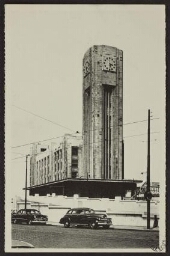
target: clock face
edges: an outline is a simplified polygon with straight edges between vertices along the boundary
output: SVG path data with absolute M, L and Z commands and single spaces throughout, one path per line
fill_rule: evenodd
M 113 72 L 116 72 L 116 57 L 105 56 L 104 55 L 103 60 L 102 70 Z
M 84 63 L 83 72 L 84 77 L 90 73 L 90 63 L 87 61 Z

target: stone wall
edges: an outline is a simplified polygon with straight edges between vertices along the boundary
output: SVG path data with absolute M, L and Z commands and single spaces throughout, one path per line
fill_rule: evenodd
M 108 216 L 112 218 L 113 225 L 136 226 L 146 226 L 146 219 L 147 205 L 146 201 L 126 200 L 122 200 L 119 198 L 113 199 L 109 199 L 105 198 L 99 199 L 96 198 L 94 199 L 86 197 L 82 198 L 77 196 L 79 195 L 74 195 L 74 197 L 55 196 L 41 197 L 28 197 L 29 201 L 26 208 L 32 208 L 40 210 L 42 214 L 48 215 L 49 222 L 55 223 L 59 223 L 60 218 L 71 208 L 80 207 L 88 207 L 93 209 L 98 212 L 106 212 Z M 154 215 L 157 215 L 159 219 L 159 202 L 151 201 L 151 228 L 153 225 Z M 18 210 L 24 208 L 24 201 L 20 201 L 16 203 L 16 209 Z

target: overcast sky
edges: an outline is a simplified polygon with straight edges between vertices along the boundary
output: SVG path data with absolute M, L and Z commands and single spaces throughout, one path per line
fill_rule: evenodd
M 151 181 L 159 181 L 165 171 L 165 143 L 164 139 L 165 133 L 165 11 L 164 6 L 156 5 L 26 5 L 6 5 L 5 12 L 5 42 L 6 62 L 5 66 L 6 82 L 5 88 L 6 94 L 6 152 L 7 156 L 6 171 L 6 179 L 11 188 L 12 195 L 17 194 L 23 194 L 22 189 L 25 185 L 25 155 L 30 153 L 30 143 L 61 136 L 66 133 L 82 132 L 82 61 L 84 53 L 93 45 L 109 45 L 123 50 L 123 109 L 125 156 L 125 179 L 142 179 L 141 172 L 145 172 L 147 167 L 147 122 L 148 108 L 152 113 L 151 130 Z M 142 120 L 138 123 L 126 124 Z M 44 143 L 49 144 L 50 140 Z

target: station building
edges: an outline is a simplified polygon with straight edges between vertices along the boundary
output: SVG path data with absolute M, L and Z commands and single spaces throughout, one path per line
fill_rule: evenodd
M 35 143 L 32 147 L 31 151 L 30 164 L 30 187 L 42 184 L 46 184 L 50 182 L 57 181 L 69 178 L 75 178 L 81 175 L 82 166 L 82 138 L 79 134 L 74 135 L 66 134 L 65 135 L 59 145 L 55 143 L 51 143 L 51 145 L 43 145 Z
M 124 179 L 124 166 L 123 127 L 123 51 L 115 47 L 103 45 L 94 45 L 86 52 L 83 58 L 83 82 L 82 86 L 83 108 L 83 121 L 82 136 L 76 136 L 66 135 L 61 143 L 58 147 L 53 146 L 44 148 L 42 147 L 38 148 L 38 145 L 34 145 L 31 157 L 30 186 L 30 195 L 45 195 L 53 193 L 59 195 L 72 196 L 76 194 L 89 197 L 101 197 L 114 198 L 118 196 L 124 197 L 129 190 L 132 196 L 137 188 L 137 181 Z

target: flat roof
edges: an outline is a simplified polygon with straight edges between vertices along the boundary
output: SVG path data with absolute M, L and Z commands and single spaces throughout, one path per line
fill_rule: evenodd
M 90 179 L 78 178 L 72 179 L 74 178 L 67 178 L 69 179 L 65 179 L 51 182 L 41 184 L 28 187 L 27 186 L 27 190 L 34 189 L 32 188 L 44 187 L 61 184 L 71 182 L 87 182 L 104 183 L 139 183 L 143 181 L 141 180 L 128 179 L 126 180 L 118 180 L 102 179 Z M 23 188 L 24 190 L 26 189 L 24 188 Z

